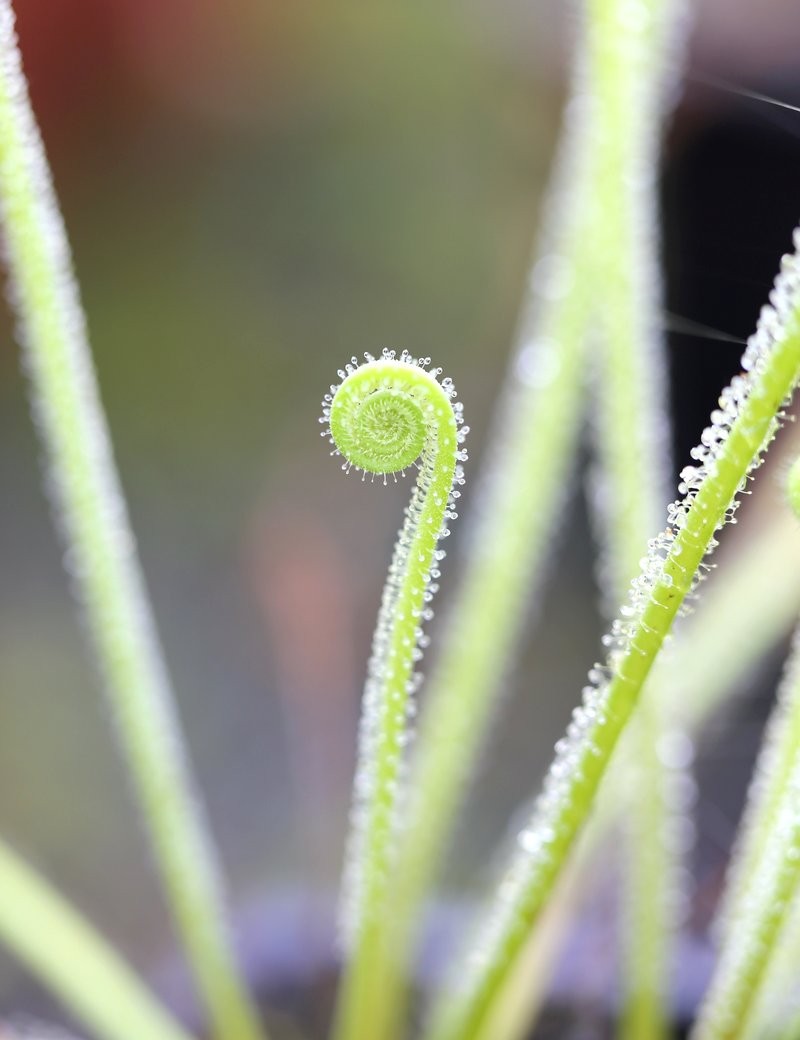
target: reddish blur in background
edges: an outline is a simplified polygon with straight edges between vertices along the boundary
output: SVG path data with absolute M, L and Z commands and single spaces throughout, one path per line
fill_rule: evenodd
M 388 345 L 433 357 L 456 382 L 472 428 L 470 474 L 479 465 L 489 412 L 506 361 L 558 121 L 573 17 L 558 0 L 455 0 L 423 5 L 351 0 L 17 0 L 23 55 L 75 252 L 105 405 L 192 753 L 242 918 L 266 901 L 279 909 L 335 888 L 340 864 L 360 687 L 383 576 L 407 490 L 346 481 L 319 438 L 319 401 L 344 359 Z M 40 468 L 9 318 L 0 331 L 0 830 L 54 878 L 146 972 L 169 957 L 173 941 L 69 596 L 40 483 Z M 747 336 L 800 210 L 800 116 L 691 80 L 672 132 L 665 183 L 670 313 Z M 533 790 L 597 651 L 591 548 L 579 498 L 565 528 L 543 618 L 528 640 L 494 739 L 503 746 L 502 765 L 489 757 L 447 877 L 450 887 L 470 889 L 487 876 L 490 849 L 504 835 L 511 810 Z M 691 71 L 799 101 L 800 8 L 794 1 L 703 0 L 698 7 Z M 683 460 L 739 350 L 681 333 L 671 338 L 677 446 Z M 31 980 L 0 955 L 0 1014 L 38 1000 Z M 731 754 L 716 771 L 741 791 L 749 760 Z M 708 810 L 724 833 L 734 809 L 713 803 Z M 291 927 L 277 915 L 273 942 L 292 946 Z M 446 569 L 458 567 L 458 531 Z

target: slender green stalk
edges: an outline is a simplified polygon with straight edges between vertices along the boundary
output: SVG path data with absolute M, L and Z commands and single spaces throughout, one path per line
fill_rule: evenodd
M 732 912 L 735 916 L 726 936 L 709 990 L 704 1001 L 693 1036 L 697 1040 L 732 1040 L 752 1035 L 752 1018 L 772 960 L 775 954 L 800 884 L 800 817 L 796 808 L 800 802 L 800 762 L 795 761 L 786 783 L 778 810 L 773 819 L 773 830 L 767 837 L 760 860 Z
M 736 912 L 756 872 L 769 836 L 774 827 L 781 800 L 793 765 L 800 754 L 800 627 L 795 631 L 792 649 L 778 692 L 776 703 L 766 727 L 765 735 L 755 768 L 729 868 L 726 887 L 717 915 L 718 922 L 726 935 L 733 926 Z M 799 514 L 794 494 L 798 465 L 796 460 L 787 477 L 786 488 L 789 504 Z M 784 521 L 797 533 L 800 529 L 796 516 L 792 517 L 784 506 Z
M 718 914 L 729 937 L 735 926 L 735 915 L 745 896 L 745 888 L 756 880 L 758 866 L 765 851 L 768 835 L 777 823 L 780 798 L 786 792 L 793 763 L 799 758 L 797 742 L 798 689 L 800 685 L 800 627 L 795 633 L 792 650 L 778 693 L 777 703 L 770 718 L 740 830 L 723 904 Z M 796 892 L 777 946 L 768 964 L 748 1025 L 745 1040 L 761 1040 L 767 1036 L 776 1040 L 798 1040 L 800 1036 L 800 1002 L 796 988 L 797 966 L 800 956 L 800 901 Z M 795 484 L 799 466 L 795 460 L 786 483 L 790 502 L 796 514 L 800 514 Z M 795 533 L 800 539 L 800 527 L 795 516 L 793 523 Z M 783 565 L 791 568 L 789 560 Z
M 83 605 L 119 736 L 175 921 L 218 1036 L 227 1040 L 257 1040 L 262 1032 L 237 976 L 225 928 L 216 855 L 201 812 L 184 751 L 172 695 L 136 555 L 98 391 L 68 245 L 38 129 L 30 105 L 15 38 L 12 9 L 8 0 L 0 0 L 0 202 L 15 308 L 18 314 L 36 417 L 57 499 L 56 509 L 68 549 L 73 581 Z
M 335 1035 L 343 1040 L 384 1037 L 379 1025 L 383 992 L 373 984 L 372 967 L 383 946 L 395 910 L 389 878 L 396 851 L 400 781 L 417 679 L 413 671 L 425 641 L 422 625 L 433 615 L 429 604 L 438 587 L 439 564 L 445 553 L 436 546 L 446 534 L 463 478 L 461 463 L 467 456 L 459 446 L 466 432 L 451 380 L 438 381 L 439 370 L 426 371 L 429 359 L 418 362 L 404 352 L 398 360 L 391 350 L 377 360 L 369 356 L 360 368 L 355 359 L 340 372 L 341 384 L 332 388 L 323 405 L 323 421 L 336 453 L 345 456 L 344 466 L 383 476 L 407 469 L 420 459 L 418 478 L 394 552 L 380 607 L 364 694 L 350 836 L 345 870 L 342 921 L 349 954 L 338 1004 Z
M 638 569 L 642 548 L 659 525 L 668 498 L 669 440 L 659 267 L 656 184 L 665 79 L 671 87 L 675 69 L 669 67 L 679 5 L 671 0 L 647 0 L 637 5 L 635 17 L 629 17 L 627 0 L 589 0 L 587 13 L 603 59 L 597 66 L 598 150 L 591 249 L 596 262 L 593 277 L 598 297 L 597 374 L 596 408 L 592 410 L 599 458 L 591 501 L 598 519 L 607 604 L 617 608 Z M 657 751 L 659 731 L 666 725 L 662 702 L 645 695 L 634 726 L 639 739 L 628 742 L 626 800 L 623 902 L 624 1000 L 621 1027 L 622 1040 L 657 1040 L 667 1035 L 667 985 L 674 915 L 670 913 L 679 867 L 674 845 L 667 840 L 671 802 L 668 789 L 669 771 L 664 768 Z
M 800 379 L 800 283 L 797 256 L 785 257 L 780 275 L 742 362 L 744 370 L 725 391 L 694 456 L 698 464 L 683 469 L 681 491 L 686 497 L 669 508 L 669 528 L 652 541 L 642 574 L 632 586 L 630 602 L 605 641 L 611 650 L 605 665 L 593 668 L 582 706 L 576 710 L 566 737 L 560 743 L 532 821 L 518 836 L 518 846 L 455 985 L 437 1003 L 426 1037 L 430 1040 L 474 1040 L 564 865 L 577 834 L 589 814 L 599 784 L 618 739 L 635 708 L 644 683 L 678 611 L 702 574 L 703 556 L 716 545 L 714 535 L 735 510 L 736 498 L 773 436 L 784 403 Z M 800 231 L 796 233 L 796 246 L 800 246 Z
M 800 628 L 794 634 L 792 649 L 777 696 L 777 701 L 769 719 L 756 765 L 728 871 L 727 884 L 717 916 L 725 936 L 738 929 L 738 917 L 747 891 L 755 882 L 767 847 L 773 833 L 794 764 L 800 760 Z
M 735 691 L 788 632 L 800 612 L 800 584 L 791 578 L 800 567 L 800 527 L 787 510 L 770 514 L 768 521 L 741 524 L 727 540 L 719 566 L 711 575 L 696 610 L 682 624 L 674 642 L 662 656 L 659 669 L 648 680 L 650 696 L 669 705 L 671 719 L 693 739 L 701 738 L 704 729 L 730 702 Z M 574 920 L 591 871 L 630 804 L 624 795 L 630 786 L 630 774 L 625 767 L 638 742 L 627 732 L 622 739 L 629 747 L 620 746 L 601 788 L 595 809 L 564 878 L 548 902 L 545 917 L 533 931 L 516 968 L 508 980 L 494 1016 L 487 1023 L 480 1040 L 524 1040 L 541 1007 L 567 931 Z M 800 1040 L 799 1031 L 780 1040 Z M 796 973 L 796 959 L 791 959 L 790 970 Z M 684 796 L 692 790 L 683 784 Z
M 797 967 L 800 960 L 800 904 L 795 893 L 773 954 L 767 966 L 764 979 L 754 1002 L 753 1010 L 748 1019 L 741 1040 L 800 1040 L 800 995 L 797 988 Z
M 75 910 L 5 844 L 0 843 L 0 940 L 37 975 L 86 1026 L 105 1040 L 189 1040 L 188 1034 L 162 1009 L 116 952 Z
M 800 858 L 800 825 L 795 820 L 800 789 L 800 629 L 797 630 L 755 768 L 729 869 L 727 885 L 718 914 L 722 937 L 722 950 L 715 976 L 700 1015 L 697 1035 L 705 1038 L 735 1035 L 755 1039 L 770 1034 L 770 1027 L 781 1021 L 776 1014 L 796 982 L 796 953 L 800 939 L 800 921 L 797 898 L 800 873 L 794 862 Z
M 603 583 L 615 608 L 624 596 L 630 582 L 638 572 L 643 546 L 662 521 L 670 486 L 670 434 L 666 408 L 666 370 L 661 319 L 662 308 L 658 253 L 658 212 L 656 194 L 664 49 L 670 34 L 653 23 L 665 21 L 673 0 L 647 0 L 637 5 L 638 17 L 625 19 L 626 0 L 588 0 L 588 18 L 603 60 L 596 63 L 598 145 L 591 242 L 597 293 L 597 350 L 592 354 L 596 370 L 596 406 L 592 411 L 599 461 L 592 504 L 600 522 L 600 541 L 605 553 Z
M 681 858 L 676 843 L 669 841 L 671 803 L 667 787 L 668 776 L 658 756 L 658 740 L 667 729 L 654 702 L 644 704 L 634 727 L 637 740 L 629 761 L 628 780 L 625 789 L 629 813 L 623 816 L 626 842 L 622 892 L 623 1003 L 619 1031 L 620 1040 L 637 1040 L 641 1037 L 663 1040 L 669 1033 L 670 1011 L 668 1006 L 671 957 L 675 930 L 681 922 L 679 916 L 671 912 L 675 904 Z

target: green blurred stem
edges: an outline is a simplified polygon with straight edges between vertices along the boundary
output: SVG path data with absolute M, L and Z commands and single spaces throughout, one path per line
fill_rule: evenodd
M 766 729 L 729 868 L 727 885 L 718 915 L 723 939 L 720 961 L 701 1014 L 697 1037 L 711 1038 L 735 1036 L 758 1038 L 769 1034 L 769 1028 L 779 1022 L 778 1013 L 787 992 L 794 988 L 800 919 L 796 910 L 800 874 L 795 861 L 800 858 L 800 826 L 795 822 L 800 791 L 800 629 L 796 630 L 775 705 Z
M 651 701 L 643 706 L 632 728 L 636 737 L 628 770 L 625 791 L 628 812 L 624 821 L 625 841 L 622 896 L 624 903 L 622 914 L 623 986 L 624 999 L 619 1030 L 620 1040 L 638 1040 L 643 1037 L 661 1040 L 669 1034 L 670 1010 L 668 1006 L 669 980 L 673 937 L 676 925 L 668 903 L 675 890 L 679 858 L 667 841 L 670 806 L 666 786 L 668 778 L 657 754 L 658 740 L 665 730 L 655 703 Z
M 737 926 L 737 919 L 749 889 L 753 885 L 775 826 L 793 767 L 800 759 L 800 628 L 795 633 L 792 650 L 778 691 L 777 700 L 766 727 L 728 871 L 727 883 L 718 915 L 725 937 Z
M 83 606 L 132 780 L 151 839 L 167 897 L 219 1040 L 257 1040 L 262 1031 L 237 976 L 224 921 L 216 855 L 205 825 L 183 748 L 177 716 L 138 562 L 96 383 L 67 238 L 29 98 L 16 43 L 12 10 L 8 0 L 0 0 L 0 199 L 14 303 L 19 319 L 35 414 L 57 500 L 56 511 L 67 547 L 72 579 Z
M 800 815 L 797 808 L 800 803 L 800 762 L 795 760 L 782 792 L 779 806 L 772 818 L 772 829 L 765 837 L 760 860 L 754 867 L 749 882 L 740 894 L 738 903 L 730 908 L 733 919 L 725 937 L 712 981 L 701 1009 L 693 1036 L 697 1040 L 738 1040 L 742 1037 L 753 1036 L 752 1021 L 763 988 L 767 982 L 800 882 Z M 800 677 L 794 673 L 794 682 Z
M 87 1027 L 106 1040 L 189 1040 L 188 1034 L 162 1009 L 118 955 L 71 906 L 9 848 L 0 842 L 0 940 L 40 978 Z
M 739 403 L 727 436 L 717 442 L 703 479 L 687 501 L 688 508 L 646 594 L 627 622 L 622 641 L 606 662 L 611 676 L 594 691 L 575 736 L 568 739 L 553 763 L 544 794 L 497 890 L 458 984 L 445 994 L 436 1007 L 425 1040 L 472 1040 L 477 1036 L 523 947 L 531 926 L 540 914 L 564 866 L 576 837 L 589 815 L 598 786 L 606 770 L 616 743 L 631 717 L 648 674 L 658 656 L 676 614 L 697 579 L 701 563 L 751 471 L 774 434 L 776 417 L 800 378 L 800 302 L 793 275 L 798 259 L 789 259 L 773 296 L 780 311 L 777 318 L 768 311 L 754 341 L 762 349 L 747 380 L 735 384 Z
M 795 895 L 787 914 L 787 920 L 783 926 L 780 941 L 767 967 L 763 983 L 760 987 L 751 1013 L 742 1036 L 742 1040 L 800 1040 L 800 995 L 797 988 L 797 967 L 800 962 L 800 902 Z
M 598 457 L 598 487 L 592 498 L 605 559 L 601 560 L 607 605 L 615 608 L 623 601 L 649 537 L 659 528 L 668 499 L 669 437 L 659 268 L 656 184 L 665 79 L 674 74 L 667 66 L 673 42 L 676 3 L 671 0 L 644 0 L 630 18 L 627 0 L 588 0 L 587 15 L 597 54 L 596 103 L 599 141 L 592 227 L 587 246 L 596 262 L 593 277 L 597 293 L 596 407 L 593 411 Z M 623 900 L 623 1006 L 621 1032 L 622 1040 L 659 1040 L 667 1034 L 666 982 L 672 941 L 668 901 L 675 886 L 678 864 L 667 840 L 669 805 L 666 773 L 657 753 L 658 736 L 665 723 L 662 703 L 645 695 L 634 724 L 635 740 L 628 741 Z

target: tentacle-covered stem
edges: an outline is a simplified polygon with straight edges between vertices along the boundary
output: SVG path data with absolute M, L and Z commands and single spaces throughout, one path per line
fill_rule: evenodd
M 175 700 L 140 567 L 100 396 L 66 233 L 22 69 L 10 0 L 0 0 L 0 213 L 4 251 L 37 428 L 42 443 L 55 514 L 66 545 L 74 589 L 84 609 L 88 629 L 132 783 L 151 842 L 164 891 L 213 1030 L 220 1040 L 258 1040 L 264 1036 L 257 1011 L 246 992 L 230 945 L 218 855 L 205 820 L 184 745 Z M 141 1027 L 138 1036 L 155 1038 L 156 1032 Z M 96 945 L 92 954 L 99 963 L 103 953 Z M 102 986 L 95 993 L 99 1004 L 105 994 Z
M 381 946 L 388 913 L 388 880 L 394 852 L 401 775 L 418 677 L 413 673 L 424 643 L 423 625 L 432 615 L 430 603 L 438 587 L 439 565 L 444 553 L 437 544 L 448 532 L 463 475 L 460 463 L 467 457 L 460 445 L 467 431 L 450 379 L 439 381 L 440 370 L 428 370 L 429 359 L 417 361 L 405 352 L 398 358 L 393 351 L 385 351 L 379 360 L 366 355 L 366 363 L 359 366 L 355 359 L 339 373 L 343 381 L 324 399 L 322 419 L 337 453 L 345 457 L 344 467 L 385 477 L 417 464 L 418 478 L 393 555 L 379 611 L 363 699 L 356 778 L 342 902 L 342 923 L 349 959 L 338 1010 L 337 1036 L 350 1038 L 371 1036 L 372 1009 L 380 996 L 370 984 L 370 968 Z
M 618 739 L 634 711 L 642 686 L 667 637 L 674 617 L 704 572 L 704 556 L 716 546 L 715 532 L 734 514 L 737 498 L 774 435 L 786 401 L 800 381 L 800 256 L 787 256 L 742 361 L 743 370 L 721 394 L 719 405 L 692 456 L 698 464 L 683 468 L 680 490 L 685 497 L 668 510 L 669 527 L 652 541 L 639 578 L 632 584 L 630 600 L 604 642 L 610 650 L 605 663 L 592 669 L 582 705 L 576 711 L 565 738 L 556 745 L 556 755 L 530 823 L 518 836 L 518 843 L 461 970 L 434 1009 L 425 1040 L 473 1040 L 477 1037 L 511 968 L 516 963 L 526 937 L 551 892 L 580 829 L 589 814 L 599 784 Z M 702 1038 L 729 1035 L 707 1031 Z M 795 235 L 795 248 L 800 251 L 800 230 Z

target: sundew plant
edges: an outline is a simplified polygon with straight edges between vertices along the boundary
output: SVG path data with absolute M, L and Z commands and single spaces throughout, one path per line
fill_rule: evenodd
M 720 530 L 735 521 L 741 496 L 760 491 L 759 468 L 785 421 L 800 374 L 800 232 L 798 228 L 733 378 L 671 490 L 656 192 L 661 137 L 679 86 L 688 20 L 680 0 L 583 0 L 562 133 L 511 359 L 480 474 L 467 470 L 465 409 L 448 374 L 411 350 L 379 350 L 346 361 L 323 399 L 322 437 L 351 480 L 410 481 L 409 498 L 383 590 L 366 676 L 339 914 L 339 977 L 331 1040 L 524 1040 L 535 1026 L 574 904 L 613 834 L 621 847 L 619 1036 L 626 1040 L 660 1040 L 675 1029 L 670 978 L 686 906 L 687 840 L 695 783 L 689 773 L 692 743 L 727 700 L 738 679 L 789 631 L 799 607 L 800 461 L 786 467 L 786 503 L 766 522 L 727 536 L 716 575 L 704 585 Z M 303 1035 L 265 1022 L 232 950 L 223 876 L 190 765 L 112 453 L 67 239 L 21 67 L 10 2 L 0 0 L 0 204 L 9 282 L 56 521 L 150 849 L 203 1010 L 202 1038 L 258 1040 Z M 519 648 L 545 599 L 544 582 L 585 433 L 593 456 L 588 497 L 599 548 L 599 586 L 609 628 L 545 778 L 497 860 L 497 877 L 475 904 L 434 985 L 416 968 L 443 862 L 498 710 Z M 692 1025 L 694 1040 L 800 1038 L 796 967 L 800 944 L 800 634 L 795 636 L 754 773 L 714 929 L 718 955 L 713 977 Z M 0 940 L 62 1002 L 74 1021 L 97 1040 L 191 1040 L 192 1031 L 158 1000 L 91 923 L 9 846 L 0 842 Z M 428 628 L 442 581 L 454 583 L 449 605 L 430 650 Z M 466 525 L 466 546 L 459 568 L 445 558 L 446 538 L 455 523 Z M 0 1027 L 0 1034 L 47 1040 L 47 1027 Z

